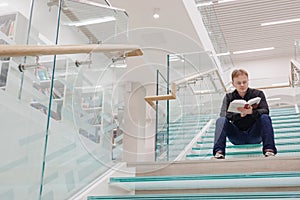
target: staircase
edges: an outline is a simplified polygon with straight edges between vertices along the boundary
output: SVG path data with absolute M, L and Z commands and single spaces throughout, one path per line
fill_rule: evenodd
M 196 143 L 184 161 L 155 163 L 129 164 L 130 167 L 136 167 L 136 177 L 111 177 L 109 182 L 110 186 L 122 190 L 133 191 L 136 195 L 114 196 L 92 196 L 88 197 L 89 200 L 104 199 L 246 199 L 280 199 L 291 198 L 296 199 L 300 198 L 300 114 L 295 112 L 294 108 L 281 108 L 279 109 L 272 109 L 270 113 L 272 120 L 275 133 L 275 141 L 278 149 L 278 153 L 275 157 L 269 158 L 262 157 L 261 148 L 261 144 L 257 145 L 241 145 L 235 146 L 229 143 L 227 147 L 227 155 L 225 160 L 211 160 L 214 130 L 212 126 Z M 176 136 L 174 139 L 171 143 L 176 142 Z
M 294 107 L 287 108 L 273 109 L 269 112 L 272 120 L 274 131 L 275 141 L 278 152 L 277 156 L 300 156 L 300 114 L 295 112 Z M 190 154 L 187 155 L 187 159 L 199 160 L 200 159 L 210 159 L 212 156 L 212 152 L 214 136 L 214 127 L 211 127 L 207 134 L 202 137 L 192 149 Z M 263 157 L 261 148 L 263 148 L 261 144 L 232 145 L 228 140 L 226 146 L 226 158 Z

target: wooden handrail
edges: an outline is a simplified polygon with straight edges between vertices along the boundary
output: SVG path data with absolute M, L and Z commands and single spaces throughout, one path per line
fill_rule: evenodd
M 0 45 L 0 57 L 8 57 L 31 56 L 51 55 L 72 54 L 88 53 L 99 52 L 120 52 L 119 55 L 128 57 L 131 56 L 139 56 L 144 55 L 139 47 L 135 45 L 117 44 L 87 44 L 85 45 Z
M 156 109 L 156 105 L 155 105 L 154 101 L 167 100 L 177 99 L 176 98 L 176 85 L 175 83 L 171 83 L 171 93 L 167 95 L 160 95 L 148 96 L 144 97 L 144 98 L 150 106 L 154 109 Z

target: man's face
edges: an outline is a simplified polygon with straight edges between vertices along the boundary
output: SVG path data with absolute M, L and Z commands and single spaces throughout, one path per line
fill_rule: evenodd
M 233 79 L 232 83 L 235 88 L 236 88 L 239 93 L 246 93 L 246 92 L 248 88 L 248 77 L 245 75 L 240 75 L 234 78 Z

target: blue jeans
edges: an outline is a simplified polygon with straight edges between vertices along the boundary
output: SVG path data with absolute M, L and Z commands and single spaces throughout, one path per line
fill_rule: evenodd
M 277 151 L 275 146 L 274 137 L 274 133 L 272 125 L 271 118 L 266 114 L 262 114 L 250 128 L 246 131 L 242 131 L 232 123 L 225 117 L 221 117 L 217 119 L 216 123 L 215 136 L 214 142 L 213 155 L 215 155 L 217 151 L 222 151 L 224 156 L 226 153 L 225 149 L 226 147 L 226 136 L 229 140 L 233 145 L 250 144 L 260 144 L 262 141 L 263 145 L 262 151 L 264 154 L 266 150 L 272 150 L 276 155 Z

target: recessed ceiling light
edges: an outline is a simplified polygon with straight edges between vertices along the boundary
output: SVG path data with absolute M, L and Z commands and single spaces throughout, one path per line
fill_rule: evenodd
M 160 17 L 159 12 L 160 9 L 158 8 L 154 8 L 153 13 L 153 17 L 154 19 L 158 19 Z
M 294 18 L 296 19 L 283 20 L 271 22 L 263 23 L 261 23 L 261 26 L 265 26 L 272 25 L 281 24 L 285 23 L 298 22 L 300 21 L 300 18 Z
M 160 17 L 159 14 L 155 13 L 154 15 L 153 13 L 153 18 L 156 19 L 158 19 Z
M 254 49 L 248 50 L 236 51 L 232 53 L 234 54 L 239 54 L 248 53 L 255 52 L 264 51 L 276 49 L 273 47 L 269 47 L 268 48 L 264 48 Z

